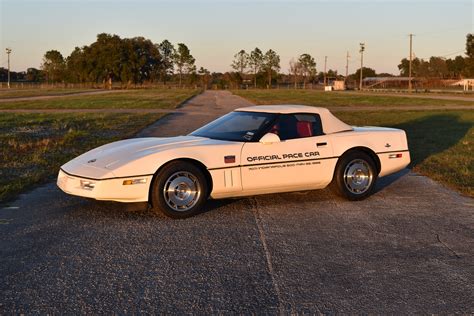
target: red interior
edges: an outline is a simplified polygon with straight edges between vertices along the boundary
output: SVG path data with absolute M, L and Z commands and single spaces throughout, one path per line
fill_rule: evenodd
M 279 129 L 278 125 L 274 125 L 269 132 L 277 135 L 279 134 L 278 131 L 279 133 Z
M 297 124 L 297 132 L 299 137 L 309 137 L 313 136 L 312 133 L 312 126 L 311 122 L 305 121 L 298 121 Z

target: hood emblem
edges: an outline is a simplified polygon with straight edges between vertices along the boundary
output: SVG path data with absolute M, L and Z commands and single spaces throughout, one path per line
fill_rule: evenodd
M 390 148 L 392 146 L 388 143 L 386 143 L 385 147 L 388 148 Z
M 93 158 L 95 159 L 92 159 L 86 162 L 88 163 L 92 163 L 96 162 L 97 159 Z

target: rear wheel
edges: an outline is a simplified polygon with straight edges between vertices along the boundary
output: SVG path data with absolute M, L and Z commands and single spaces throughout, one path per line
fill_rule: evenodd
M 337 163 L 332 186 L 338 194 L 350 200 L 361 200 L 371 195 L 374 189 L 377 176 L 376 166 L 372 158 L 364 152 L 354 151 L 344 155 Z
M 160 212 L 172 218 L 180 219 L 189 217 L 195 215 L 200 212 L 208 197 L 208 186 L 206 178 L 201 169 L 191 163 L 182 161 L 172 162 L 165 166 L 157 174 L 153 182 L 151 190 L 151 197 L 152 209 L 156 212 Z

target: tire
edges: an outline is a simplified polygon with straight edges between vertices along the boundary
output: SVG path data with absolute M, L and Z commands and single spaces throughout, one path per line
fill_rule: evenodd
M 195 165 L 191 163 L 183 161 L 176 161 L 166 165 L 157 173 L 151 186 L 150 197 L 153 212 L 160 212 L 169 217 L 176 219 L 181 219 L 190 217 L 199 213 L 206 202 L 209 194 L 209 186 L 205 176 L 201 169 Z
M 345 154 L 341 157 L 336 166 L 333 180 L 331 186 L 337 194 L 349 200 L 363 200 L 372 194 L 374 189 L 378 173 L 373 159 L 366 153 L 359 151 L 353 151 Z

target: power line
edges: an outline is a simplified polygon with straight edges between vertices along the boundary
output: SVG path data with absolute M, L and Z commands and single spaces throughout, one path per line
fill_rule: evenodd
M 434 55 L 427 57 L 417 57 L 415 58 L 422 59 L 428 59 L 432 57 L 441 57 L 441 58 L 450 56 L 461 53 L 464 53 L 464 50 L 460 50 L 458 51 L 442 55 Z

